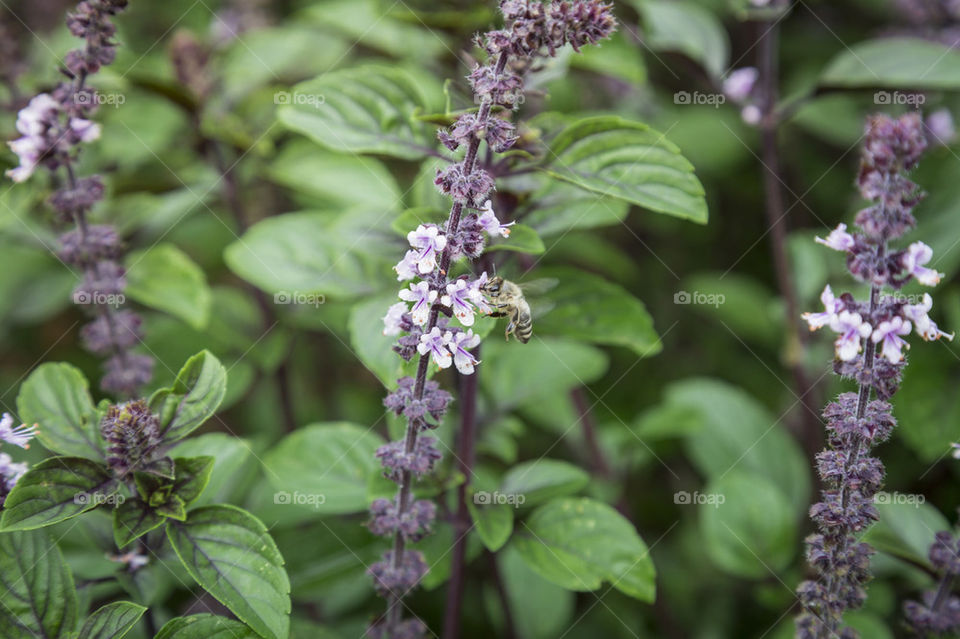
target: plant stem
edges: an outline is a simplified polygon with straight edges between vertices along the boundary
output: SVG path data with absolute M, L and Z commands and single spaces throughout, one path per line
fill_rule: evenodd
M 447 591 L 447 599 L 442 636 L 446 639 L 455 639 L 459 638 L 461 609 L 465 584 L 467 536 L 470 526 L 470 516 L 467 504 L 467 496 L 475 455 L 477 384 L 478 371 L 476 369 L 472 375 L 460 375 L 460 399 L 461 427 L 458 435 L 457 458 L 457 467 L 464 477 L 457 489 L 457 510 L 453 520 L 454 541 L 451 575 Z M 475 358 L 480 359 L 480 345 L 470 351 Z
M 761 32 L 759 46 L 759 83 L 761 118 L 760 124 L 766 221 L 769 229 L 777 286 L 784 301 L 787 346 L 786 357 L 793 381 L 794 393 L 802 405 L 798 437 L 811 457 L 822 445 L 822 440 L 817 399 L 803 366 L 803 354 L 807 333 L 800 328 L 797 295 L 793 282 L 787 246 L 786 210 L 784 206 L 782 188 L 783 180 L 778 135 L 780 124 L 779 115 L 776 110 L 778 97 L 778 52 L 779 30 L 777 22 L 758 22 L 758 28 Z
M 487 552 L 488 562 L 490 566 L 493 579 L 500 599 L 504 620 L 504 639 L 517 639 L 517 631 L 508 594 L 505 583 L 500 572 L 495 553 Z
M 409 506 L 412 489 L 412 477 L 410 471 L 402 471 L 397 497 L 398 513 L 403 514 Z M 420 354 L 413 393 L 415 400 L 419 401 L 423 399 L 430 354 Z M 477 137 L 472 137 L 468 145 L 463 164 L 465 174 L 470 175 L 475 168 L 480 141 Z M 412 419 L 408 421 L 405 436 L 405 452 L 409 454 L 414 451 L 422 419 Z M 446 234 L 451 236 L 458 229 L 464 203 L 458 200 L 453 202 L 447 223 Z M 401 595 L 394 594 L 389 603 L 387 625 L 389 629 L 395 627 L 400 618 L 402 611 L 400 601 Z M 393 568 L 398 569 L 402 561 L 405 544 L 402 534 L 398 531 L 394 538 Z M 441 274 L 447 274 L 450 265 L 452 245 L 448 242 L 441 255 L 438 267 Z M 422 332 L 428 333 L 436 326 L 439 312 L 439 304 L 434 304 L 429 313 L 428 321 Z M 477 118 L 484 120 L 490 115 L 491 103 L 484 100 L 479 109 Z M 498 57 L 494 74 L 498 75 L 504 71 L 508 56 L 502 53 Z
M 608 480 L 612 478 L 611 467 L 607 461 L 597 438 L 595 426 L 585 397 L 582 388 L 577 387 L 570 391 L 570 396 L 578 412 L 581 429 L 594 470 L 599 477 Z

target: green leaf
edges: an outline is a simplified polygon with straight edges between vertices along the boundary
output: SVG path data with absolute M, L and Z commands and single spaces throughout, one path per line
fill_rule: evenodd
M 778 298 L 759 282 L 749 276 L 732 273 L 723 274 L 711 272 L 692 275 L 683 280 L 684 290 L 674 293 L 674 303 L 690 305 L 683 310 L 693 310 L 722 322 L 733 335 L 727 335 L 735 340 L 735 335 L 745 340 L 752 340 L 775 347 L 783 341 L 786 330 L 783 324 L 783 308 Z
M 0 589 L 0 635 L 6 638 L 37 637 L 56 639 L 72 637 L 76 629 L 78 604 L 72 574 L 59 549 L 45 531 L 0 534 L 0 579 L 3 585 Z
M 882 492 L 877 494 L 874 502 L 880 519 L 863 534 L 862 540 L 891 555 L 924 565 L 930 565 L 928 553 L 936 532 L 952 530 L 950 523 L 936 508 L 925 502 L 922 495 L 908 495 Z
M 693 464 L 708 478 L 718 478 L 734 470 L 750 472 L 768 479 L 786 495 L 790 504 L 800 511 L 805 511 L 810 491 L 810 470 L 805 456 L 780 419 L 773 415 L 753 397 L 742 390 L 725 382 L 704 378 L 693 378 L 671 385 L 666 394 L 666 403 L 698 409 L 705 425 L 686 438 L 686 447 Z
M 708 216 L 703 188 L 693 172 L 693 167 L 681 154 L 679 149 L 662 134 L 642 124 L 613 116 L 599 116 L 579 120 L 565 129 L 551 142 L 545 172 L 588 191 L 622 199 L 653 211 L 691 220 L 698 223 L 706 223 Z
M 249 441 L 220 432 L 205 434 L 180 441 L 169 453 L 175 456 L 213 456 L 215 460 L 208 485 L 195 503 L 199 504 L 229 501 L 236 488 L 246 478 L 241 475 L 251 457 L 252 450 Z
M 211 294 L 203 270 L 187 255 L 174 245 L 163 242 L 148 249 L 129 253 L 126 260 L 127 280 L 126 296 L 144 305 L 173 315 L 199 330 L 205 328 L 209 318 L 211 303 Z
M 352 43 L 362 43 L 367 47 L 393 57 L 409 58 L 424 61 L 449 53 L 451 46 L 442 32 L 420 28 L 423 21 L 420 10 L 406 21 L 396 10 L 400 7 L 384 5 L 376 0 L 332 0 L 319 5 L 312 5 L 304 9 L 304 18 L 310 20 L 327 29 L 331 29 L 343 35 Z M 463 11 L 458 7 L 456 24 L 462 24 Z
M 208 592 L 258 633 L 269 639 L 287 639 L 290 609 L 289 582 L 283 566 L 283 559 L 269 533 L 260 520 L 242 509 L 225 505 L 202 507 L 191 511 L 185 522 L 168 521 L 167 533 L 172 546 L 189 574 Z
M 796 526 L 794 505 L 789 503 L 785 494 L 765 477 L 752 473 L 734 470 L 712 482 L 705 489 L 704 498 L 713 497 L 700 505 L 700 524 L 701 536 L 707 553 L 717 566 L 739 577 L 762 579 L 776 573 L 789 564 L 797 549 L 795 536 Z
M 486 252 L 504 250 L 537 255 L 542 254 L 545 250 L 544 244 L 536 230 L 528 226 L 521 224 L 516 224 L 510 227 L 510 235 L 506 238 L 499 238 L 492 241 L 486 248 Z
M 289 303 L 291 294 L 328 296 L 338 298 L 357 298 L 380 289 L 378 282 L 386 282 L 389 260 L 381 247 L 390 234 L 385 227 L 386 218 L 383 211 L 368 212 L 356 209 L 341 213 L 298 212 L 272 217 L 255 224 L 241 239 L 228 246 L 224 255 L 226 263 L 234 273 L 274 296 L 276 303 Z
M 525 345 L 514 340 L 508 343 L 492 338 L 483 343 L 482 359 L 490 374 L 480 376 L 480 381 L 488 395 L 501 407 L 510 407 L 547 394 L 561 393 L 575 386 L 593 381 L 603 375 L 607 368 L 607 358 L 603 352 L 591 346 L 572 340 L 553 338 L 541 338 L 537 337 L 535 321 L 533 338 Z
M 387 155 L 412 160 L 426 156 L 436 147 L 434 127 L 415 118 L 416 114 L 433 112 L 442 108 L 442 93 L 440 85 L 432 75 L 396 67 L 383 67 L 370 65 L 325 73 L 317 78 L 297 85 L 293 89 L 291 103 L 278 109 L 278 120 L 287 127 L 305 135 L 331 150 L 349 153 L 366 153 Z
M 565 182 L 550 180 L 547 187 L 539 191 L 530 198 L 528 206 L 519 210 L 517 214 L 519 219 L 536 230 L 541 237 L 562 236 L 575 229 L 586 229 L 617 224 L 626 218 L 629 210 L 629 204 L 623 200 L 613 197 L 604 197 L 596 193 L 583 190 Z
M 122 549 L 134 540 L 164 524 L 165 518 L 139 498 L 125 499 L 113 512 L 113 535 L 117 547 Z
M 641 413 L 633 422 L 632 429 L 635 435 L 643 441 L 654 441 L 669 438 L 686 436 L 698 432 L 704 425 L 704 419 L 699 408 L 669 403 L 663 403 Z
M 5 501 L 1 526 L 5 531 L 16 530 L 27 530 L 50 525 L 68 519 L 105 503 L 112 503 L 112 498 L 118 490 L 118 483 L 103 465 L 84 458 L 74 457 L 52 457 L 44 460 L 30 468 L 19 480 Z
M 514 612 L 513 619 L 518 636 L 528 639 L 556 639 L 571 627 L 575 605 L 575 594 L 546 580 L 530 568 L 520 557 L 515 548 L 509 546 L 495 557 L 503 583 L 504 593 L 508 598 L 510 609 Z M 491 619 L 501 622 L 498 627 L 505 628 L 501 596 L 491 587 L 485 594 L 486 609 Z M 505 630 L 495 636 L 507 636 Z
M 397 336 L 384 335 L 383 317 L 391 305 L 399 301 L 395 291 L 362 300 L 352 307 L 348 322 L 351 348 L 360 361 L 388 388 L 393 388 L 405 369 L 414 366 L 406 363 L 392 348 L 397 341 Z
M 646 546 L 630 522 L 608 505 L 586 498 L 562 498 L 550 502 L 538 508 L 525 523 L 513 543 L 528 566 L 546 579 L 569 590 L 590 591 L 598 589 L 605 581 L 627 595 L 649 603 L 655 600 L 655 569 Z
M 374 453 L 384 443 L 372 429 L 345 422 L 311 424 L 299 429 L 286 437 L 266 454 L 263 461 L 267 479 L 278 492 L 274 496 L 274 503 L 310 508 L 323 515 L 359 512 L 366 510 L 368 481 L 381 470 Z
M 655 51 L 679 52 L 700 64 L 716 79 L 726 71 L 729 55 L 729 44 L 725 29 L 718 19 L 710 10 L 695 2 L 654 0 L 632 0 L 631 4 L 635 6 L 642 17 L 645 29 L 645 43 Z
M 595 46 L 584 47 L 579 54 L 571 55 L 570 62 L 571 67 L 591 70 L 595 72 L 620 79 L 630 84 L 641 85 L 645 83 L 647 78 L 646 66 L 640 48 L 632 42 L 628 41 L 625 35 L 625 31 L 621 30 L 613 34 L 611 38 Z
M 174 494 L 178 495 L 188 506 L 198 498 L 208 483 L 214 466 L 215 458 L 211 456 L 203 456 L 190 458 L 178 458 L 174 459 L 175 470 Z
M 907 89 L 960 89 L 960 53 L 945 45 L 914 38 L 883 38 L 862 42 L 846 48 L 828 64 L 820 79 L 821 85 L 849 88 L 876 87 L 902 90 Z
M 476 495 L 466 503 L 476 531 L 485 547 L 492 552 L 496 552 L 506 543 L 513 531 L 514 507 L 507 504 L 500 504 L 478 503 Z
M 504 477 L 499 491 L 507 495 L 524 495 L 523 505 L 527 506 L 542 503 L 556 497 L 569 495 L 577 493 L 589 484 L 590 478 L 589 474 L 579 467 L 564 461 L 544 458 L 515 465 Z
M 226 371 L 217 358 L 208 351 L 204 350 L 190 358 L 180 371 L 172 387 L 156 391 L 150 399 L 150 409 L 160 416 L 163 438 L 166 443 L 181 439 L 197 428 L 212 415 L 220 404 L 226 391 Z
M 154 639 L 259 639 L 259 636 L 242 623 L 228 618 L 211 614 L 198 614 L 185 617 L 176 617 L 165 624 Z
M 90 395 L 87 380 L 77 368 L 65 363 L 45 363 L 36 368 L 22 384 L 17 400 L 17 406 L 20 416 L 27 424 L 39 424 L 38 439 L 45 448 L 57 454 L 103 459 L 103 443 L 99 433 L 98 417 Z
M 395 179 L 382 163 L 375 159 L 332 152 L 304 139 L 298 139 L 285 146 L 270 166 L 269 175 L 273 181 L 294 190 L 296 194 L 309 199 L 309 205 L 325 209 L 347 208 L 356 205 L 384 211 L 397 210 L 401 202 L 401 194 Z
M 117 601 L 103 606 L 90 615 L 81 629 L 78 639 L 122 639 L 136 624 L 147 608 L 131 602 L 123 601 Z
M 554 305 L 542 317 L 538 317 L 534 308 L 534 332 L 560 335 L 598 344 L 622 346 L 630 349 L 640 357 L 652 356 L 663 348 L 653 326 L 653 321 L 642 302 L 618 285 L 585 271 L 569 268 L 539 270 L 536 275 L 559 280 L 557 286 L 546 293 L 545 298 Z

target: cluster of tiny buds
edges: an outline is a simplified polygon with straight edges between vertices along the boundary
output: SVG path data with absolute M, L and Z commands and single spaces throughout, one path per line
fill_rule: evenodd
M 16 425 L 12 416 L 5 412 L 0 419 L 0 442 L 16 446 L 25 449 L 29 448 L 29 443 L 36 435 L 38 428 L 36 424 L 28 426 L 24 424 Z M 0 507 L 10 492 L 28 468 L 25 462 L 14 462 L 10 455 L 5 452 L 0 452 Z
M 917 636 L 955 636 L 960 629 L 960 598 L 951 593 L 951 588 L 960 573 L 960 546 L 957 539 L 950 531 L 937 532 L 929 551 L 929 558 L 934 570 L 940 577 L 938 588 L 923 593 L 921 601 L 907 601 L 904 605 L 904 611 L 907 624 Z
M 61 83 L 51 92 L 38 94 L 18 114 L 16 127 L 21 137 L 8 143 L 19 159 L 19 166 L 6 172 L 16 183 L 26 180 L 41 166 L 53 172 L 65 166 L 68 179 L 49 197 L 49 203 L 63 221 L 75 222 L 76 228 L 60 235 L 58 256 L 66 264 L 78 267 L 83 274 L 73 293 L 74 302 L 93 311 L 96 318 L 82 330 L 81 338 L 86 348 L 97 354 L 111 356 L 104 364 L 105 374 L 100 386 L 108 392 L 131 396 L 152 378 L 153 359 L 129 350 L 141 340 L 140 318 L 132 312 L 114 310 L 124 301 L 123 292 L 126 286 L 125 270 L 120 263 L 121 241 L 113 226 L 86 224 L 86 213 L 104 196 L 104 184 L 99 176 L 75 177 L 72 167 L 81 144 L 99 139 L 101 127 L 89 119 L 97 104 L 92 90 L 84 86 L 85 78 L 114 60 L 116 44 L 111 40 L 116 30 L 109 18 L 126 6 L 126 0 L 83 0 L 66 20 L 70 33 L 85 40 L 85 47 L 66 54 L 64 74 L 70 79 Z
M 100 431 L 107 444 L 107 463 L 118 477 L 123 477 L 148 465 L 156 454 L 161 441 L 159 418 L 150 411 L 145 401 L 135 400 L 123 404 L 110 406 L 100 425 Z

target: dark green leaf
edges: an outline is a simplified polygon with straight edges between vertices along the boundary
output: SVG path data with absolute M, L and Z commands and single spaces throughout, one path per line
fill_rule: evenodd
M 512 251 L 530 254 L 540 254 L 544 252 L 545 248 L 544 244 L 536 230 L 528 226 L 521 224 L 517 224 L 510 227 L 510 235 L 506 238 L 499 238 L 494 240 L 489 243 L 486 249 L 488 252 L 501 250 Z
M 259 636 L 242 623 L 225 617 L 209 614 L 198 614 L 185 617 L 179 617 L 172 619 L 161 628 L 155 639 L 259 639 Z
M 567 127 L 552 141 L 545 170 L 551 175 L 586 190 L 622 199 L 653 211 L 705 223 L 708 217 L 703 188 L 693 172 L 693 167 L 681 154 L 678 148 L 663 135 L 641 123 L 629 121 L 615 116 L 598 116 L 581 120 Z
M 349 153 L 375 153 L 407 159 L 421 159 L 436 147 L 435 128 L 414 118 L 418 113 L 436 111 L 442 107 L 442 94 L 438 81 L 431 75 L 395 67 L 364 66 L 325 73 L 317 78 L 297 85 L 293 88 L 291 103 L 278 108 L 278 120 L 289 128 L 304 134 L 331 150 Z
M 0 636 L 12 639 L 42 637 L 48 639 L 65 639 L 73 636 L 76 630 L 78 607 L 73 577 L 59 549 L 44 530 L 0 535 Z
M 720 77 L 727 68 L 729 53 L 729 44 L 725 29 L 716 16 L 708 9 L 698 3 L 679 0 L 632 0 L 631 4 L 637 8 L 641 15 L 645 29 L 647 46 L 656 51 L 679 52 L 702 65 L 713 77 Z
M 164 441 L 169 442 L 181 439 L 197 428 L 214 413 L 222 400 L 226 390 L 226 371 L 217 358 L 205 350 L 190 358 L 179 372 L 173 387 L 159 390 L 150 399 L 150 408 L 160 416 Z
M 121 503 L 113 512 L 113 534 L 117 547 L 122 549 L 134 540 L 163 524 L 165 518 L 139 498 L 130 498 Z
M 199 330 L 205 327 L 209 318 L 211 302 L 211 294 L 203 270 L 187 255 L 174 245 L 163 243 L 148 249 L 131 253 L 126 257 L 127 279 L 126 296 L 146 306 L 169 313 Z
M 117 496 L 118 484 L 105 467 L 88 459 L 76 457 L 56 457 L 46 459 L 30 468 L 19 480 L 5 501 L 1 526 L 6 531 L 38 528 L 59 522 L 101 505 L 119 502 L 121 498 Z
M 536 397 L 563 392 L 573 387 L 599 378 L 607 370 L 607 358 L 603 352 L 591 346 L 573 340 L 554 338 L 541 338 L 537 336 L 536 322 L 534 322 L 534 336 L 528 344 L 522 344 L 514 340 L 506 344 L 497 338 L 502 325 L 493 330 L 493 337 L 484 342 L 482 356 L 491 374 L 481 376 L 480 381 L 484 388 L 499 406 L 514 406 Z
M 388 258 L 379 243 L 391 236 L 383 211 L 350 210 L 342 213 L 298 212 L 269 218 L 254 225 L 241 239 L 227 247 L 224 258 L 234 273 L 274 296 L 275 304 L 291 304 L 293 294 L 302 295 L 308 304 L 315 300 L 318 306 L 326 297 L 355 298 L 379 290 L 378 281 L 386 282 L 390 259 L 394 265 L 399 258 Z M 398 242 L 398 257 L 402 255 Z
M 185 522 L 168 521 L 167 532 L 171 544 L 190 575 L 207 591 L 253 629 L 268 639 L 287 639 L 290 609 L 289 582 L 283 566 L 283 559 L 269 533 L 260 520 L 243 510 L 232 506 L 219 505 L 202 507 L 191 511 Z
M 466 503 L 477 533 L 486 548 L 492 552 L 498 551 L 507 541 L 512 533 L 515 507 L 508 504 L 500 504 L 484 503 L 484 499 L 477 500 L 477 493 Z
M 380 465 L 374 455 L 383 442 L 372 429 L 345 422 L 310 424 L 287 436 L 263 457 L 267 479 L 278 492 L 274 494 L 274 503 L 312 509 L 319 514 L 336 514 L 366 511 L 368 482 L 379 472 Z
M 180 497 L 188 505 L 198 498 L 203 491 L 209 481 L 215 460 L 213 456 L 204 456 L 189 458 L 175 458 L 175 472 L 174 493 Z
M 909 495 L 898 493 L 880 492 L 875 498 L 875 506 L 879 515 L 879 521 L 868 529 L 862 539 L 884 552 L 924 565 L 930 565 L 928 554 L 936 532 L 951 530 L 951 526 L 947 519 L 933 506 L 926 503 L 922 495 Z
M 59 454 L 103 459 L 103 444 L 99 432 L 97 415 L 90 394 L 87 380 L 78 369 L 66 363 L 44 363 L 32 372 L 22 385 L 17 400 L 17 407 L 21 418 L 30 424 L 39 424 L 37 438 L 47 449 Z
M 820 79 L 822 85 L 853 88 L 862 87 L 882 87 L 892 89 L 960 89 L 960 53 L 945 45 L 916 38 L 883 38 L 862 42 L 846 48 L 828 64 Z M 888 93 L 885 98 L 888 104 L 892 102 Z M 879 103 L 885 102 L 881 94 Z
M 630 522 L 608 505 L 586 498 L 560 498 L 539 507 L 525 523 L 512 542 L 528 566 L 547 580 L 570 590 L 581 591 L 597 590 L 605 580 L 621 592 L 645 602 L 653 602 L 655 595 L 655 569 L 646 546 Z
M 122 639 L 134 626 L 148 608 L 128 601 L 118 601 L 104 606 L 95 611 L 85 622 L 77 639 Z
M 561 335 L 599 344 L 623 346 L 629 348 L 640 357 L 652 356 L 663 348 L 653 326 L 653 321 L 642 302 L 618 285 L 585 271 L 568 268 L 538 270 L 538 276 L 557 279 L 558 285 L 546 293 L 545 297 L 552 305 L 542 317 L 538 317 L 534 303 L 534 333 Z
M 391 305 L 399 301 L 395 291 L 384 294 L 367 298 L 355 304 L 350 312 L 349 322 L 350 342 L 355 354 L 366 367 L 372 373 L 388 388 L 395 387 L 397 379 L 404 375 L 405 369 L 413 369 L 414 364 L 406 363 L 392 348 L 397 341 L 398 336 L 383 335 L 384 325 L 382 319 Z
M 589 484 L 590 475 L 577 466 L 563 461 L 544 458 L 515 465 L 503 478 L 500 490 L 505 495 L 523 496 L 523 505 L 528 506 L 539 504 L 557 497 L 575 494 Z
M 721 568 L 737 576 L 759 579 L 774 575 L 787 566 L 797 551 L 795 509 L 782 491 L 765 477 L 738 470 L 733 470 L 705 487 L 699 507 L 701 537 L 708 555 Z

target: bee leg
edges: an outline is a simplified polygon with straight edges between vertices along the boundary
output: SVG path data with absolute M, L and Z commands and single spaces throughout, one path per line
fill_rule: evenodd
M 514 322 L 511 320 L 507 325 L 505 332 L 505 341 L 509 342 L 510 335 L 514 332 L 515 328 Z

